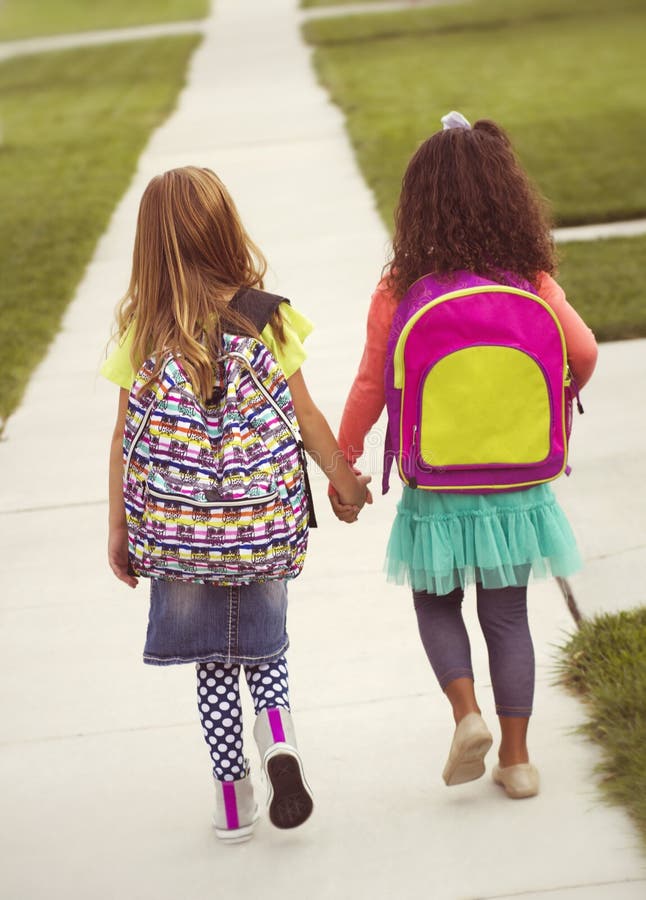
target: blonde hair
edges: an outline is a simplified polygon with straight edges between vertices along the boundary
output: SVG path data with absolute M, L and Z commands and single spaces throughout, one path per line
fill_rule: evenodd
M 240 287 L 262 287 L 266 266 L 265 258 L 246 233 L 232 199 L 221 180 L 210 169 L 189 166 L 168 171 L 150 181 L 140 202 L 133 254 L 132 271 L 128 290 L 117 310 L 118 331 L 121 336 L 132 326 L 133 337 L 130 359 L 135 372 L 146 358 L 154 355 L 157 365 L 150 381 L 158 376 L 164 355 L 169 352 L 179 356 L 196 393 L 203 399 L 211 395 L 213 384 L 213 362 L 218 353 L 224 325 L 241 333 L 256 334 L 254 327 L 245 317 L 228 309 L 229 300 Z

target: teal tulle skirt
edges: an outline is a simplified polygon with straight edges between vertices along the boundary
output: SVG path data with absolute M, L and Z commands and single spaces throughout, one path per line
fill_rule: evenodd
M 529 489 L 505 493 L 465 494 L 434 492 L 404 487 L 388 544 L 385 567 L 389 581 L 400 584 L 408 583 L 415 589 L 441 595 L 479 581 L 485 589 L 526 584 L 529 570 L 535 577 L 566 576 L 581 568 L 581 561 L 571 528 L 549 485 L 539 485 Z

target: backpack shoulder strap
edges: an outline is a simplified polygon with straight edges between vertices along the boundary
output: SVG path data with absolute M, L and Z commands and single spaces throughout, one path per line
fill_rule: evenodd
M 293 413 L 296 428 L 277 399 L 272 393 L 272 380 L 274 389 L 281 382 L 287 388 L 287 379 L 269 351 L 262 342 L 250 337 L 225 334 L 223 352 L 219 360 L 223 362 L 235 360 L 238 366 L 245 369 L 256 389 L 273 409 L 276 417 L 282 420 L 292 436 L 297 447 L 304 480 L 304 485 L 309 511 L 309 528 L 317 528 L 317 522 L 314 507 L 313 495 L 309 478 L 305 448 Z M 285 299 L 271 295 L 276 302 L 273 306 L 274 310 Z M 278 380 L 272 378 L 272 373 L 279 373 Z
M 231 308 L 251 321 L 260 333 L 266 326 L 274 313 L 283 302 L 290 303 L 286 298 L 253 288 L 242 287 L 234 296 L 230 302 Z
M 128 471 L 132 457 L 154 411 L 168 395 L 170 391 L 176 388 L 183 389 L 187 383 L 186 377 L 183 370 L 173 356 L 169 355 L 166 359 L 155 383 L 142 394 L 141 389 L 146 382 L 152 371 L 153 361 L 152 357 L 146 360 L 137 374 L 130 392 L 125 431 L 127 436 L 130 431 L 130 439 L 125 458 L 125 471 Z

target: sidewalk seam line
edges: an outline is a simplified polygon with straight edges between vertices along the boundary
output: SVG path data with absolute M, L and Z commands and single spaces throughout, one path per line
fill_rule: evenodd
M 576 891 L 582 888 L 596 887 L 627 884 L 635 884 L 646 883 L 646 878 L 626 878 L 622 879 L 615 879 L 604 881 L 583 882 L 575 884 L 561 885 L 549 888 L 524 890 L 519 892 L 491 895 L 484 895 L 474 900 L 510 900 L 510 898 L 519 898 L 541 894 L 548 896 L 550 894 L 563 891 Z
M 32 507 L 18 508 L 6 510 L 0 510 L 0 517 L 5 517 L 24 514 L 38 513 L 83 507 L 99 506 L 108 504 L 107 498 L 99 499 L 47 505 L 36 507 Z

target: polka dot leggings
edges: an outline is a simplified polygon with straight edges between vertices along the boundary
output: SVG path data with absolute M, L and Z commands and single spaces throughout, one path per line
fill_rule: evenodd
M 240 665 L 215 662 L 197 663 L 198 689 L 198 708 L 205 737 L 213 763 L 214 777 L 220 781 L 235 781 L 245 776 L 245 760 L 243 752 L 242 717 L 239 688 Z M 244 671 L 256 714 L 266 708 L 282 707 L 289 710 L 289 696 L 287 662 L 284 656 L 272 662 L 253 666 L 245 664 Z

